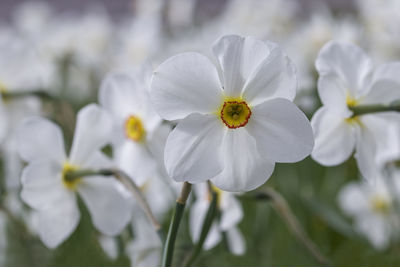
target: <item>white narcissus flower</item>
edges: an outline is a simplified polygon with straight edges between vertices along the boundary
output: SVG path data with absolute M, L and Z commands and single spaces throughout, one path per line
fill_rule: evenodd
M 387 130 L 388 125 L 399 123 L 400 115 L 393 112 L 366 114 L 354 117 L 350 107 L 361 105 L 382 104 L 387 104 L 400 98 L 400 62 L 386 64 L 374 69 L 370 60 L 363 51 L 354 45 L 334 42 L 330 42 L 322 48 L 316 62 L 316 67 L 319 73 L 318 90 L 323 105 L 314 115 L 311 121 L 315 137 L 315 146 L 311 156 L 322 165 L 330 166 L 340 164 L 350 157 L 354 150 L 358 165 L 362 175 L 374 179 L 379 176 L 376 159 L 384 148 L 390 147 L 392 133 Z
M 78 113 L 77 122 L 73 143 L 69 157 L 65 155 L 63 136 L 60 128 L 48 120 L 38 117 L 30 118 L 23 122 L 18 131 L 18 150 L 22 158 L 29 163 L 22 172 L 22 189 L 21 198 L 38 213 L 39 229 L 39 235 L 42 241 L 50 248 L 54 248 L 66 239 L 74 230 L 77 226 L 80 218 L 80 214 L 77 202 L 77 193 L 82 198 L 88 209 L 95 227 L 104 234 L 111 235 L 116 235 L 123 229 L 130 219 L 131 206 L 120 184 L 115 179 L 98 176 L 93 176 L 89 178 L 80 178 L 70 181 L 65 178 L 66 172 L 71 170 L 104 168 L 110 166 L 110 160 L 99 150 L 108 143 L 112 128 L 111 119 L 107 113 L 94 104 L 85 107 Z
M 212 224 L 209 232 L 204 244 L 203 249 L 208 250 L 216 246 L 222 239 L 223 232 L 227 233 L 226 234 L 228 246 L 230 250 L 233 254 L 240 255 L 244 254 L 246 249 L 246 245 L 243 237 L 237 225 L 239 224 L 243 217 L 243 212 L 241 204 L 235 197 L 234 193 L 223 191 L 213 186 L 213 190 L 215 190 L 218 196 L 217 208 L 220 215 L 220 221 L 215 220 Z M 200 237 L 201 232 L 204 220 L 212 199 L 212 197 L 205 182 L 194 186 L 194 188 L 196 195 L 196 200 L 190 210 L 189 225 L 190 232 L 193 242 L 197 243 Z
M 103 107 L 109 111 L 113 118 L 114 125 L 113 132 L 113 138 L 114 158 L 119 167 L 132 177 L 139 186 L 143 185 L 147 179 L 158 175 L 158 167 L 156 159 L 152 152 L 158 150 L 158 146 L 162 145 L 159 139 L 162 132 L 166 130 L 164 125 L 161 125 L 162 120 L 152 107 L 147 90 L 149 86 L 151 71 L 150 69 L 144 69 L 135 76 L 127 73 L 115 73 L 106 77 L 102 84 L 99 94 L 99 101 Z
M 212 48 L 218 63 L 214 65 L 209 58 L 197 53 L 185 53 L 174 56 L 163 63 L 157 68 L 153 75 L 150 93 L 154 106 L 160 115 L 167 120 L 180 120 L 168 138 L 165 150 L 165 164 L 168 174 L 177 181 L 187 181 L 191 183 L 199 183 L 209 179 L 218 187 L 227 191 L 249 191 L 263 184 L 272 174 L 275 162 L 295 162 L 301 160 L 311 153 L 313 146 L 313 138 L 311 126 L 306 117 L 292 102 L 296 92 L 296 76 L 294 66 L 276 44 L 260 41 L 255 38 L 232 35 L 222 37 Z
M 339 205 L 346 214 L 354 218 L 355 226 L 358 231 L 367 237 L 374 247 L 378 249 L 383 249 L 387 247 L 392 239 L 399 234 L 400 221 L 395 204 L 396 199 L 393 197 L 393 193 L 399 195 L 400 184 L 394 180 L 390 181 L 388 177 L 380 177 L 373 186 L 365 181 L 357 183 L 351 183 L 345 186 L 339 193 L 338 197 Z

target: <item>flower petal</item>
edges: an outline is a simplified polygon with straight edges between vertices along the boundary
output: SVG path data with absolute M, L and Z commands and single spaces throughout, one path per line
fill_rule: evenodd
M 385 64 L 379 67 L 374 71 L 373 76 L 371 83 L 372 84 L 369 93 L 362 100 L 362 104 L 388 104 L 396 100 L 400 99 L 400 63 L 397 62 Z
M 205 114 L 213 113 L 221 105 L 222 97 L 222 91 L 217 70 L 211 61 L 206 57 L 197 53 L 185 53 L 174 56 L 163 63 L 155 70 L 152 78 L 150 92 L 151 99 L 155 108 L 163 119 L 172 120 L 181 119 L 194 112 Z
M 123 194 L 118 187 L 121 186 L 117 181 L 107 178 L 101 177 L 93 177 L 82 182 L 78 187 L 78 191 L 87 206 L 92 218 L 93 223 L 98 230 L 107 235 L 115 235 L 121 232 L 131 218 L 131 206 L 128 200 Z
M 105 110 L 94 104 L 90 104 L 80 110 L 77 116 L 77 122 L 72 146 L 70 156 L 70 160 L 72 164 L 80 165 L 84 165 L 85 161 L 89 159 L 91 155 L 103 147 L 110 141 L 112 128 L 112 121 L 109 114 Z
M 48 159 L 62 164 L 66 158 L 63 137 L 61 130 L 57 125 L 46 119 L 39 117 L 32 117 L 23 121 L 17 131 L 18 151 L 22 159 L 26 161 L 31 161 L 37 159 Z
M 240 202 L 236 199 L 232 193 L 226 193 L 226 192 L 222 194 L 224 195 L 221 200 L 221 208 L 222 212 L 221 215 L 220 226 L 221 230 L 226 231 L 231 228 L 238 224 L 242 219 L 244 215 L 243 214 L 243 210 Z
M 175 129 L 171 132 L 167 140 L 165 150 L 165 164 L 168 175 L 177 181 L 188 181 L 192 183 L 196 183 L 208 180 L 222 171 L 222 166 L 218 152 L 218 148 L 221 144 L 224 132 L 223 124 L 219 121 L 215 115 L 209 115 L 191 114 L 186 118 L 179 122 Z
M 316 60 L 316 67 L 321 77 L 328 74 L 335 75 L 344 83 L 351 94 L 351 96 L 357 98 L 365 94 L 368 89 L 368 75 L 370 75 L 372 70 L 372 62 L 362 50 L 355 45 L 342 43 L 331 41 L 322 48 Z
M 140 187 L 146 182 L 146 180 L 154 176 L 156 172 L 157 166 L 155 159 L 150 153 L 144 144 L 139 144 L 129 140 L 128 140 L 121 146 L 115 149 L 115 161 L 121 169 L 125 171 Z
M 249 77 L 243 89 L 243 96 L 250 104 L 254 106 L 272 98 L 285 98 L 292 101 L 295 98 L 297 86 L 296 70 L 294 65 L 290 59 L 284 54 L 279 47 L 276 47 L 271 50 L 269 55 L 262 61 L 258 67 Z
M 339 79 L 337 75 L 331 73 L 326 75 L 319 77 L 318 82 L 318 93 L 320 98 L 323 105 L 331 109 L 344 114 L 352 114 L 348 109 L 346 101 L 347 99 L 347 92 L 346 85 Z
M 344 117 L 339 115 L 324 107 L 321 107 L 314 115 L 311 121 L 311 124 L 314 132 L 315 140 L 315 145 L 312 154 L 312 158 L 319 163 L 326 166 L 333 166 L 341 163 L 348 159 L 354 150 L 356 141 L 356 134 L 355 127 L 351 124 L 346 122 Z
M 246 37 L 246 38 L 236 35 L 227 35 L 219 39 L 213 46 L 213 53 L 218 60 L 222 70 L 223 84 L 225 94 L 230 97 L 240 97 L 247 78 L 256 69 L 263 59 L 264 59 L 269 55 L 271 46 L 266 43 L 251 37 Z
M 0 130 L 0 143 L 2 142 L 6 135 L 8 131 L 9 126 L 9 122 L 6 110 L 3 104 L 3 101 L 0 93 L 0 119 L 1 123 Z
M 226 232 L 227 241 L 229 249 L 234 255 L 243 255 L 246 251 L 246 244 L 243 236 L 238 227 L 233 227 Z
M 246 128 L 250 134 L 255 138 L 258 150 L 261 156 L 268 158 L 276 162 L 296 162 L 302 160 L 311 153 L 314 143 L 312 129 L 310 124 L 307 118 L 301 110 L 293 103 L 286 99 L 273 99 L 257 106 L 252 109 L 252 115 Z
M 39 225 L 39 235 L 41 239 L 47 247 L 52 248 L 56 247 L 70 236 L 72 232 L 76 229 L 80 219 L 80 214 L 79 210 L 77 206 L 75 194 L 71 193 L 68 198 L 58 202 L 52 204 L 52 205 L 38 211 L 39 219 L 38 223 Z
M 221 143 L 219 144 L 221 152 L 224 168 L 222 172 L 210 180 L 219 188 L 226 191 L 236 192 L 243 191 L 249 191 L 254 189 L 265 183 L 272 173 L 274 168 L 274 163 L 270 160 L 260 157 L 260 156 L 257 150 L 256 142 L 253 137 L 249 135 L 245 128 L 239 128 L 232 130 L 228 130 Z
M 21 180 L 22 186 L 21 197 L 27 204 L 36 209 L 42 209 L 54 203 L 57 203 L 68 197 L 72 193 L 63 186 L 61 175 L 61 166 L 49 160 L 37 160 L 28 164 L 23 170 Z

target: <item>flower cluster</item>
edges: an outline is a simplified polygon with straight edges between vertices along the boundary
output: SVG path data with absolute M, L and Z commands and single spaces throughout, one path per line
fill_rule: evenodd
M 336 205 L 321 213 L 311 204 L 306 217 L 318 216 L 337 232 L 361 235 L 378 251 L 397 245 L 400 234 L 400 61 L 396 61 L 400 50 L 397 0 L 389 1 L 385 7 L 378 0 L 356 1 L 359 16 L 338 16 L 326 6 L 321 5 L 306 19 L 301 19 L 301 6 L 292 0 L 250 1 L 231 0 L 213 17 L 197 18 L 200 7 L 195 1 L 136 1 L 135 16 L 117 22 L 102 8 L 91 9 L 83 15 L 59 14 L 44 3 L 24 3 L 12 13 L 11 24 L 0 28 L 0 267 L 7 263 L 9 222 L 34 240 L 40 240 L 49 249 L 62 248 L 82 226 L 89 225 L 92 245 L 102 247 L 107 257 L 115 260 L 128 256 L 132 266 L 171 266 L 173 255 L 182 254 L 182 266 L 189 266 L 203 250 L 212 250 L 224 245 L 234 256 L 245 256 L 255 245 L 250 243 L 259 233 L 250 236 L 244 226 L 250 209 L 257 210 L 252 228 L 259 229 L 259 209 L 248 200 L 269 201 L 301 243 L 322 263 L 325 259 L 304 229 L 295 215 L 290 206 L 303 208 L 310 202 L 318 203 L 325 187 L 329 187 L 329 196 L 353 223 L 344 218 L 334 219 Z M 173 253 L 181 219 L 188 223 L 186 240 L 190 245 L 181 246 L 182 253 Z M 309 176 L 318 176 L 318 181 L 303 186 L 305 165 Z M 338 181 L 325 182 L 332 173 L 341 177 Z M 171 219 L 168 235 L 164 226 Z M 183 213 L 187 205 L 188 217 Z

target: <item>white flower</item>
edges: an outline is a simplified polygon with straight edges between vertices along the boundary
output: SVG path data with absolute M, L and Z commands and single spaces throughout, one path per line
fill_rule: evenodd
M 398 216 L 394 201 L 399 201 L 392 197 L 393 193 L 399 194 L 399 182 L 391 181 L 385 177 L 380 177 L 376 184 L 372 185 L 364 181 L 357 183 L 351 183 L 347 185 L 339 192 L 338 199 L 341 209 L 348 215 L 354 217 L 355 222 L 355 226 L 359 232 L 365 235 L 375 248 L 379 249 L 383 249 L 387 247 L 392 239 L 398 234 L 398 230 L 400 226 L 400 219 Z
M 294 67 L 290 61 L 275 44 L 262 42 L 253 38 L 232 35 L 223 37 L 213 46 L 213 52 L 219 64 L 214 64 L 206 57 L 197 53 L 185 53 L 174 56 L 159 66 L 153 75 L 150 93 L 154 106 L 161 116 L 168 120 L 181 120 L 168 137 L 165 150 L 165 164 L 168 174 L 177 181 L 187 181 L 191 183 L 197 183 L 210 179 L 219 188 L 229 191 L 249 191 L 261 185 L 272 175 L 275 162 L 295 162 L 303 159 L 311 152 L 313 145 L 312 129 L 306 117 L 292 102 L 296 92 L 296 77 Z
M 143 185 L 148 178 L 156 176 L 159 168 L 156 160 L 152 152 L 159 147 L 164 145 L 160 140 L 162 133 L 166 131 L 164 135 L 168 135 L 169 129 L 161 126 L 162 120 L 154 110 L 150 102 L 147 90 L 150 79 L 151 71 L 146 69 L 135 76 L 125 73 L 116 73 L 109 75 L 103 82 L 99 94 L 99 101 L 103 107 L 109 111 L 113 118 L 114 126 L 113 131 L 114 135 L 113 138 L 114 158 L 119 167 L 132 177 L 139 186 Z
M 240 255 L 244 254 L 246 249 L 246 245 L 243 237 L 237 226 L 243 218 L 243 212 L 241 204 L 235 197 L 235 193 L 226 192 L 214 187 L 213 189 L 217 192 L 218 198 L 217 207 L 220 214 L 220 220 L 215 220 L 212 224 L 203 247 L 206 251 L 216 246 L 222 239 L 223 232 L 225 232 L 227 239 L 229 249 L 233 254 Z M 191 236 L 194 243 L 198 242 L 201 232 L 204 220 L 210 204 L 212 197 L 205 182 L 194 186 L 196 196 L 196 200 L 190 210 L 189 227 Z
M 387 129 L 388 125 L 399 122 L 399 115 L 395 113 L 375 113 L 352 117 L 353 114 L 349 107 L 360 105 L 379 104 L 387 104 L 400 98 L 400 81 L 399 77 L 400 63 L 391 63 L 380 66 L 374 70 L 371 62 L 364 52 L 354 45 L 331 42 L 322 48 L 316 62 L 316 67 L 320 75 L 318 83 L 318 91 L 323 105 L 314 115 L 311 121 L 315 136 L 315 145 L 312 157 L 321 164 L 329 166 L 343 163 L 355 151 L 358 165 L 363 176 L 372 179 L 378 177 L 376 162 L 376 158 L 382 150 L 381 148 L 387 148 L 392 140 Z
M 148 219 L 141 210 L 136 215 L 134 220 L 132 221 L 133 225 L 133 229 L 135 238 L 132 242 L 130 242 L 126 248 L 126 253 L 131 258 L 131 267 L 140 267 L 159 266 L 161 261 L 162 249 L 162 244 L 159 238 L 154 230 L 148 222 Z
M 71 181 L 65 179 L 65 173 L 70 170 L 89 169 L 97 169 L 109 166 L 109 160 L 99 151 L 109 140 L 111 129 L 111 120 L 108 114 L 95 105 L 89 105 L 78 112 L 76 129 L 70 155 L 66 156 L 64 147 L 63 136 L 60 128 L 48 120 L 38 117 L 29 118 L 21 126 L 18 132 L 19 152 L 21 156 L 28 164 L 22 174 L 22 187 L 21 198 L 39 214 L 39 236 L 48 247 L 54 248 L 66 239 L 74 230 L 77 226 L 80 218 L 80 214 L 76 199 L 77 192 L 88 207 L 94 226 L 103 233 L 109 235 L 114 235 L 120 232 L 129 221 L 131 208 L 126 198 L 121 192 L 121 186 L 115 179 L 98 176 L 93 176 L 89 178 L 82 178 Z

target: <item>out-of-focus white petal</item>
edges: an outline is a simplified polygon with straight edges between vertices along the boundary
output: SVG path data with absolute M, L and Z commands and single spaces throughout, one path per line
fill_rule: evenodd
M 228 195 L 225 199 L 221 199 L 221 207 L 220 207 L 222 211 L 220 225 L 221 230 L 226 231 L 231 228 L 233 227 L 241 221 L 243 217 L 243 210 L 240 202 L 235 198 L 233 194 L 227 193 L 223 193 Z
M 119 167 L 123 170 L 141 187 L 146 181 L 148 179 L 154 176 L 157 170 L 157 166 L 155 158 L 151 154 L 145 144 L 137 143 L 130 140 L 127 140 L 123 145 L 115 149 L 115 161 Z
M 218 60 L 222 71 L 223 85 L 225 94 L 230 97 L 240 97 L 247 78 L 256 70 L 259 65 L 270 53 L 270 48 L 266 43 L 251 37 L 246 37 L 246 38 L 236 35 L 227 35 L 217 40 L 213 47 L 213 53 Z
M 165 164 L 168 175 L 177 181 L 188 181 L 194 183 L 205 181 L 216 175 L 222 171 L 222 164 L 218 148 L 222 142 L 225 130 L 222 124 L 215 115 L 209 115 L 191 114 L 186 118 L 179 122 L 175 129 L 171 132 L 167 140 L 165 150 Z
M 297 86 L 296 70 L 294 65 L 288 57 L 284 55 L 280 48 L 276 47 L 270 53 L 266 59 L 260 63 L 259 67 L 250 75 L 243 89 L 243 97 L 253 106 L 257 105 L 271 98 L 285 98 L 292 101 L 295 98 Z
M 345 85 L 351 94 L 352 97 L 357 98 L 365 94 L 369 88 L 368 87 L 368 75 L 370 75 L 372 70 L 372 62 L 362 50 L 355 45 L 331 41 L 322 48 L 316 60 L 316 67 L 320 76 L 331 75 L 336 75 Z
M 356 126 L 350 123 L 346 122 L 344 118 L 340 115 L 335 114 L 325 107 L 321 107 L 314 115 L 311 121 L 311 124 L 314 132 L 315 140 L 315 145 L 311 155 L 314 160 L 325 166 L 333 166 L 341 163 L 348 159 L 354 150 L 356 142 Z
M 362 100 L 362 104 L 387 104 L 393 101 L 400 99 L 400 62 L 395 62 L 382 65 L 374 71 L 370 90 L 366 96 Z
M 38 117 L 34 117 L 25 119 L 17 131 L 18 151 L 21 157 L 26 161 L 30 161 L 38 159 L 48 159 L 61 164 L 64 162 L 66 158 L 62 132 L 58 126 L 46 119 Z
M 88 160 L 92 154 L 99 150 L 109 142 L 111 138 L 112 125 L 112 121 L 109 114 L 105 110 L 94 104 L 90 104 L 80 110 L 77 116 L 77 122 L 73 142 L 69 159 L 70 159 L 71 164 L 80 165 L 84 165 L 86 160 Z
M 250 135 L 254 137 L 259 152 L 262 157 L 268 158 L 276 162 L 296 162 L 302 160 L 311 153 L 314 145 L 314 141 L 312 129 L 309 121 L 302 111 L 293 103 L 286 99 L 273 99 L 253 108 L 251 117 L 246 128 Z
M 46 246 L 50 248 L 54 248 L 67 239 L 76 228 L 80 219 L 80 213 L 77 205 L 76 200 L 75 194 L 71 193 L 68 198 L 58 202 L 52 203 L 52 205 L 38 211 L 38 222 L 39 236 Z
M 359 218 L 356 223 L 360 231 L 366 235 L 369 240 L 376 249 L 382 249 L 386 248 L 389 244 L 391 233 L 390 228 L 387 221 L 383 217 L 371 215 L 367 217 Z
M 8 118 L 5 107 L 4 107 L 1 94 L 0 95 L 0 123 L 1 121 L 0 128 L 0 143 L 2 142 L 6 135 L 9 127 L 9 123 Z
M 243 255 L 246 251 L 246 244 L 243 236 L 240 231 L 237 227 L 233 227 L 226 232 L 227 241 L 229 249 L 233 254 L 238 255 Z
M 391 121 L 377 114 L 368 114 L 360 117 L 361 125 L 356 144 L 356 152 L 355 157 L 362 176 L 372 182 L 376 181 L 377 179 L 381 179 L 381 175 L 377 159 L 381 157 L 382 153 L 388 153 L 387 148 L 396 143 L 396 139 L 399 138 L 399 135 L 393 136 L 389 130 L 389 128 Z M 396 117 L 398 121 L 400 121 L 400 117 Z M 395 137 L 395 140 L 391 139 Z
M 65 198 L 69 198 L 69 196 L 73 192 L 68 191 L 66 187 L 63 185 L 61 175 L 61 166 L 49 160 L 37 160 L 32 162 L 24 168 L 21 179 L 22 187 L 21 197 L 30 206 L 37 209 L 42 209 L 54 203 L 62 202 Z
M 155 70 L 152 79 L 150 93 L 151 99 L 155 108 L 163 119 L 172 120 L 182 119 L 192 113 L 196 113 L 209 114 L 215 112 L 221 104 L 222 98 L 222 90 L 216 68 L 207 57 L 197 53 L 185 53 L 174 56 L 163 63 Z
M 336 112 L 345 114 L 344 116 L 348 114 L 350 115 L 350 111 L 348 110 L 346 102 L 347 98 L 347 91 L 346 87 L 340 79 L 336 75 L 332 74 L 326 74 L 328 75 L 321 76 L 318 80 L 318 93 L 321 100 L 324 106 L 328 107 Z
M 338 195 L 338 201 L 341 208 L 346 214 L 350 216 L 359 215 L 365 214 L 369 209 L 369 201 L 363 189 L 365 188 L 358 183 L 350 183 L 341 190 Z
M 223 161 L 223 171 L 211 179 L 214 184 L 222 190 L 234 192 L 249 191 L 254 189 L 265 183 L 272 173 L 274 168 L 274 164 L 271 160 L 263 158 L 259 155 L 255 139 L 251 136 L 244 127 L 231 130 L 227 130 L 219 149 L 221 152 L 221 157 Z M 213 146 L 214 154 L 219 150 L 216 149 L 218 145 Z
M 115 235 L 121 232 L 131 218 L 131 206 L 128 199 L 123 194 L 118 187 L 118 182 L 112 179 L 101 177 L 92 177 L 85 180 L 78 186 L 78 191 L 87 206 L 92 218 L 93 223 L 98 230 L 107 235 Z

